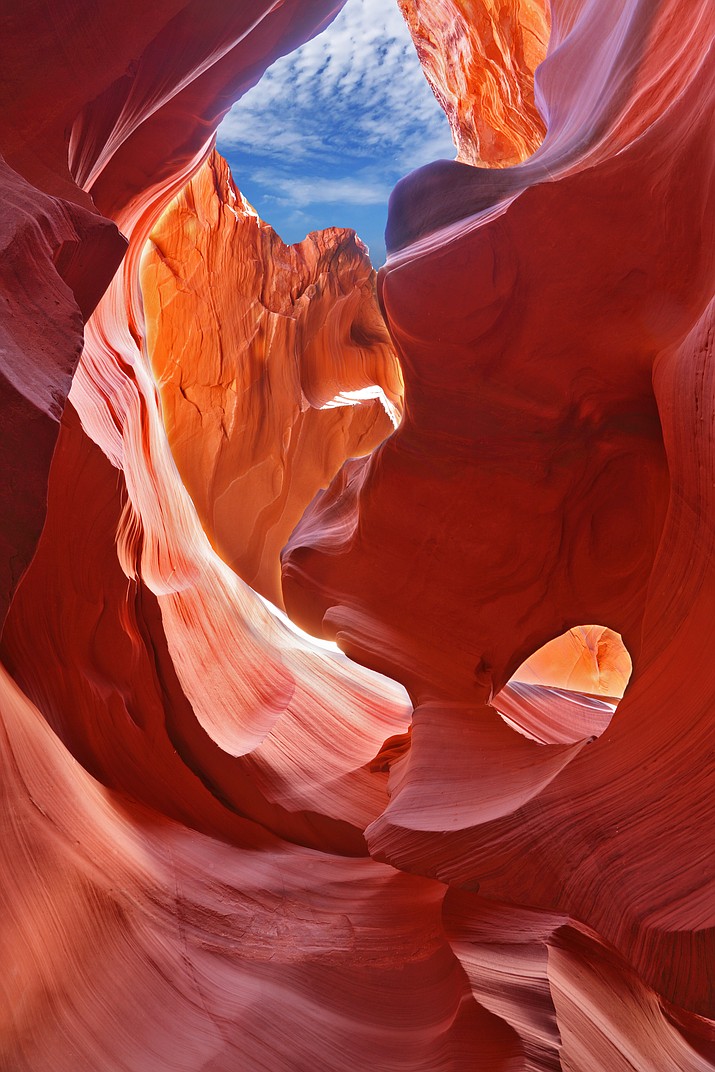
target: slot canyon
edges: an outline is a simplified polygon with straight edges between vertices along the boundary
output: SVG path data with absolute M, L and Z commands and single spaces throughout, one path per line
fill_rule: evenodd
M 0 624 L 0 1072 L 713 1072 L 715 1068 L 715 665 L 709 639 L 715 605 L 715 60 L 713 0 L 385 0 L 404 20 L 425 78 L 450 125 L 456 155 L 405 172 L 389 195 L 385 263 L 377 270 L 358 231 L 332 225 L 290 245 L 252 206 L 215 143 L 218 125 L 274 64 L 351 15 L 352 0 L 25 0 L 0 7 Z

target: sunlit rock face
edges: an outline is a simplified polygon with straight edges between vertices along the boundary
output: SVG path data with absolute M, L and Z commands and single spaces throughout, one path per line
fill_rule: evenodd
M 147 344 L 174 458 L 208 535 L 222 558 L 256 590 L 281 605 L 279 554 L 313 496 L 330 482 L 346 459 L 368 454 L 392 431 L 399 418 L 402 385 L 399 367 L 376 301 L 375 275 L 364 247 L 353 233 L 335 229 L 312 234 L 298 245 L 287 246 L 238 193 L 225 161 L 215 152 L 167 209 L 151 233 L 142 268 L 142 286 L 147 327 Z
M 620 636 L 610 629 L 598 626 L 574 627 L 548 642 L 522 664 L 505 687 L 494 697 L 493 704 L 505 721 L 519 732 L 543 744 L 572 743 L 599 736 L 607 730 L 632 673 L 632 662 Z
M 220 114 L 270 63 L 323 26 L 339 3 L 335 2 L 27 5 L 0 34 L 8 91 L 0 133 L 7 164 L 2 230 L 4 423 L 3 594 L 13 597 L 0 644 L 0 1068 L 9 1072 L 278 1072 L 389 1069 L 393 1072 L 707 1072 L 715 1067 L 712 991 L 712 760 L 713 453 L 712 280 L 712 11 L 707 3 L 554 1 L 548 55 L 536 75 L 544 143 L 525 163 L 495 171 L 447 162 L 408 177 L 393 194 L 389 230 L 393 251 L 378 287 L 393 350 L 376 318 L 370 270 L 356 241 L 335 232 L 290 251 L 246 207 L 215 156 L 202 170 Z M 457 125 L 466 131 L 480 82 L 437 54 L 491 55 L 505 131 L 517 130 L 509 109 L 536 9 L 438 8 L 405 9 L 441 98 L 463 101 Z M 340 644 L 356 661 L 301 634 L 240 576 L 271 591 L 280 532 L 290 519 L 274 505 L 283 480 L 297 512 L 347 455 L 334 481 L 313 499 L 284 551 L 283 593 L 293 620 Z M 392 350 L 401 360 L 406 393 L 401 426 L 366 459 L 354 456 L 391 430 L 379 402 L 322 411 L 325 402 L 375 383 L 396 403 L 401 390 Z M 232 464 L 243 479 L 260 462 L 273 467 L 275 484 L 256 479 L 245 495 L 261 551 L 246 553 L 251 522 L 215 512 Z M 231 383 L 254 384 L 236 354 L 255 338 L 251 359 L 271 389 L 251 390 L 220 432 Z M 477 31 L 486 10 L 500 27 L 500 58 Z M 236 346 L 221 365 L 213 303 Z M 265 444 L 238 434 L 241 421 L 267 435 Z M 286 427 L 311 449 L 290 454 Z M 256 338 L 270 327 L 279 355 Z
M 477 166 L 504 167 L 520 163 L 537 149 L 543 139 L 545 126 L 534 97 L 534 72 L 545 56 L 550 26 L 550 5 L 545 0 L 397 0 L 412 34 L 425 73 L 450 122 L 460 161 Z
M 561 688 L 590 695 L 622 698 L 632 672 L 632 663 L 628 652 L 618 634 L 608 628 L 596 626 L 574 627 L 562 635 L 550 641 L 526 660 L 513 676 L 512 681 Z

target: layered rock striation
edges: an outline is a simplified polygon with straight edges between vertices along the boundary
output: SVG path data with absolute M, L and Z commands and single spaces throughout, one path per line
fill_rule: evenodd
M 534 153 L 544 139 L 545 125 L 535 97 L 534 73 L 545 57 L 550 33 L 551 8 L 546 0 L 411 0 L 397 0 L 410 30 L 426 76 L 450 123 L 460 162 L 476 166 L 506 167 L 518 164 Z

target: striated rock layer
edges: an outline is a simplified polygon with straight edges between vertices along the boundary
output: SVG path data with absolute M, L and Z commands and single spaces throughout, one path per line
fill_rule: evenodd
M 312 234 L 297 246 L 286 246 L 238 193 L 225 162 L 216 152 L 166 210 L 152 232 L 141 270 L 148 348 L 174 460 L 214 547 L 225 561 L 256 590 L 281 605 L 279 554 L 314 494 L 329 483 L 346 459 L 368 454 L 392 431 L 401 407 L 401 375 L 376 300 L 374 272 L 364 247 L 352 232 L 333 230 Z M 373 393 L 375 400 L 358 402 Z
M 551 10 L 547 0 L 397 0 L 410 30 L 426 76 L 451 125 L 459 160 L 475 166 L 505 167 L 520 163 L 534 152 L 542 142 L 545 128 L 534 94 L 534 73 L 545 56 L 549 37 Z
M 708 651 L 713 582 L 712 139 L 712 14 L 707 2 L 553 0 L 551 37 L 531 105 L 529 80 L 547 33 L 543 8 L 517 4 L 402 4 L 462 148 L 460 162 L 436 164 L 409 177 L 394 192 L 387 229 L 392 251 L 378 287 L 392 344 L 376 316 L 372 272 L 356 239 L 333 231 L 289 249 L 248 209 L 210 145 L 218 118 L 273 60 L 327 23 L 339 2 L 212 3 L 171 0 L 144 7 L 79 1 L 62 7 L 34 1 L 3 24 L 3 298 L 3 598 L 12 599 L 0 646 L 0 1068 L 4 1072 L 282 1072 L 376 1068 L 400 1072 L 705 1072 L 714 1068 L 711 724 L 715 689 Z M 311 640 L 249 587 L 241 573 L 276 599 L 276 552 L 293 518 L 317 490 L 283 555 L 283 596 L 293 619 L 354 655 Z M 321 409 L 377 386 L 396 407 L 402 387 L 394 356 L 401 361 L 406 393 L 401 426 L 367 457 L 356 457 L 391 431 L 381 401 Z

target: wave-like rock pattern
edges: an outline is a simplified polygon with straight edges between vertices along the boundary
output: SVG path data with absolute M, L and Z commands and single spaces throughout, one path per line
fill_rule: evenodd
M 87 317 L 110 280 L 127 246 L 115 226 L 80 204 L 39 191 L 0 157 L 0 186 L 4 208 L 0 224 L 0 290 L 3 300 L 0 328 L 0 403 L 3 415 L 3 435 L 0 450 L 0 469 L 3 475 L 0 515 L 0 621 L 4 618 L 15 588 L 31 559 L 42 528 L 47 494 L 47 475 L 58 434 L 60 416 L 81 354 L 83 317 Z
M 715 1028 L 708 976 L 712 963 L 712 766 L 708 751 L 715 686 L 709 667 L 713 542 L 712 209 L 712 16 L 707 3 L 554 0 L 548 55 L 536 74 L 544 144 L 526 163 L 494 172 L 445 162 L 411 176 L 394 192 L 380 296 L 406 381 L 403 424 L 370 458 L 350 460 L 303 517 L 284 560 L 284 596 L 295 621 L 331 637 L 371 670 L 307 638 L 262 600 L 213 549 L 214 487 L 200 505 L 198 483 L 214 442 L 181 481 L 181 419 L 165 429 L 170 396 L 160 377 L 174 344 L 169 306 L 145 309 L 139 280 L 146 243 L 222 167 L 215 159 L 201 172 L 218 118 L 273 60 L 327 23 L 339 2 L 213 3 L 160 0 L 150 8 L 76 0 L 71 9 L 33 0 L 0 34 L 4 74 L 2 231 L 4 319 L 3 594 L 13 598 L 2 637 L 0 679 L 0 1068 L 5 1072 L 208 1072 L 372 1069 L 513 1072 L 707 1072 L 715 1067 Z M 496 12 L 503 70 L 500 129 L 512 130 L 513 72 L 528 87 L 525 42 L 540 8 L 459 3 L 463 56 L 480 52 L 477 10 Z M 222 228 L 262 237 L 264 281 L 279 243 L 215 187 L 205 248 L 222 261 Z M 333 349 L 350 315 L 318 345 L 317 400 L 363 382 L 366 339 L 346 369 Z M 306 350 L 320 334 L 311 316 L 358 303 L 371 277 L 325 270 L 329 309 L 313 301 L 303 319 Z M 436 57 L 452 6 L 403 5 L 426 56 Z M 468 125 L 471 77 L 450 86 L 450 64 L 424 59 L 443 99 L 464 101 L 456 125 Z M 383 335 L 367 379 L 397 392 Z M 162 271 L 156 239 L 144 263 L 144 286 Z M 222 287 L 204 277 L 197 291 L 209 303 Z

